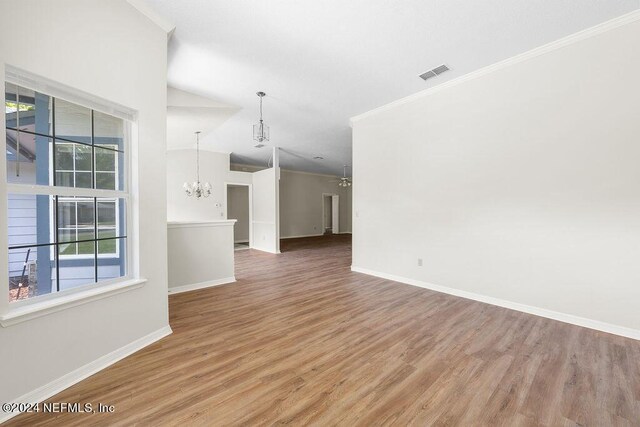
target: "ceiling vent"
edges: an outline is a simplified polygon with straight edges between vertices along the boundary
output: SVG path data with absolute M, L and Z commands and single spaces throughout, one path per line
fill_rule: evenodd
M 419 75 L 419 77 L 426 81 L 428 79 L 434 77 L 436 77 L 441 74 L 449 70 L 450 70 L 448 66 L 443 64 L 430 70 L 423 73 L 423 74 Z

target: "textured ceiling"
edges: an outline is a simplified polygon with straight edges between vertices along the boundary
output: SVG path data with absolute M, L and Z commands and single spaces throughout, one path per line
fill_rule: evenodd
M 216 100 L 217 110 L 211 109 L 199 119 L 210 123 L 201 145 L 207 150 L 231 152 L 235 161 L 266 165 L 271 151 L 269 146 L 259 149 L 253 148 L 251 125 L 258 120 L 257 90 L 265 91 L 264 117 L 271 130 L 271 144 L 282 147 L 282 167 L 304 171 L 342 174 L 342 165 L 351 163 L 351 131 L 348 121 L 350 117 L 560 38 L 639 8 L 640 0 L 487 0 L 479 2 L 456 0 L 261 0 L 192 0 L 187 2 L 171 0 L 148 0 L 155 10 L 177 25 L 169 47 L 168 81 L 170 86 Z M 445 62 L 453 70 L 426 82 L 417 77 L 420 73 Z M 169 143 L 169 148 L 190 145 L 174 138 Z M 323 161 L 313 160 L 314 155 L 324 157 Z

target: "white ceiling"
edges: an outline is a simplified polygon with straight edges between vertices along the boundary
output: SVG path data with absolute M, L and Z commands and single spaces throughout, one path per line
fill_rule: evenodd
M 227 120 L 238 112 L 239 107 L 230 107 L 224 104 L 199 96 L 169 87 L 167 93 L 167 140 L 170 149 L 194 148 L 195 144 L 195 131 L 202 131 L 201 139 L 218 128 Z
M 212 124 L 201 142 L 204 149 L 232 152 L 232 160 L 265 165 L 271 152 L 270 148 L 253 149 L 251 125 L 257 121 L 258 107 L 257 90 L 265 91 L 264 117 L 271 130 L 271 144 L 283 148 L 281 163 L 284 168 L 342 175 L 342 165 L 351 163 L 351 132 L 348 119 L 353 116 L 515 55 L 639 8 L 640 0 L 489 0 L 472 2 L 467 0 L 223 0 L 148 0 L 158 12 L 177 25 L 170 43 L 168 78 L 170 86 L 214 99 L 221 111 L 210 111 Z M 426 82 L 418 78 L 418 74 L 444 62 L 453 70 Z M 169 148 L 194 145 L 174 139 L 169 141 Z M 325 157 L 323 161 L 313 160 L 316 155 Z

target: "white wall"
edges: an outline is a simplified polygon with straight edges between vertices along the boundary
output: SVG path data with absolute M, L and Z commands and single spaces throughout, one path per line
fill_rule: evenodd
M 166 33 L 124 1 L 92 2 L 77 0 L 62 0 L 54 2 L 28 1 L 2 2 L 0 8 L 0 73 L 3 77 L 6 63 L 91 94 L 137 110 L 139 114 L 138 176 L 136 181 L 139 188 L 139 274 L 149 280 L 143 287 L 0 329 L 0 401 L 9 402 L 140 338 L 168 326 L 166 251 L 166 192 L 157 190 L 164 187 L 166 179 L 165 161 L 161 153 L 165 151 L 166 107 Z M 5 178 L 0 183 L 0 227 L 7 230 Z M 0 261 L 6 274 L 7 250 L 1 250 Z M 0 300 L 0 310 L 6 310 L 8 302 L 5 295 Z M 0 246 L 7 247 L 6 232 L 1 232 Z M 4 161 L 0 163 L 0 176 L 6 176 Z M 15 369 L 16 359 L 29 370 Z M 2 292 L 6 295 L 8 282 L 3 278 Z
M 335 176 L 305 173 L 286 170 L 282 170 L 280 184 L 280 218 L 281 234 L 282 238 L 323 234 L 323 194 L 338 194 L 340 201 L 339 227 L 341 233 L 351 232 L 351 219 L 350 215 L 351 205 L 351 188 L 346 189 L 338 187 Z
M 278 198 L 277 179 L 278 169 L 271 168 L 252 173 L 253 181 L 253 195 L 252 206 L 253 210 L 252 221 L 252 230 L 253 234 L 252 243 L 252 248 L 273 253 L 279 253 L 279 235 L 277 223 L 278 219 Z
M 249 212 L 250 208 L 249 197 L 249 186 L 236 186 L 227 188 L 227 219 L 236 219 L 237 221 L 234 228 L 234 242 L 249 242 L 249 235 L 250 229 L 249 225 L 250 217 Z
M 418 283 L 430 283 L 473 294 L 587 319 L 604 328 L 640 335 L 640 168 L 637 163 L 640 158 L 640 22 L 636 21 L 520 60 L 413 98 L 353 119 L 354 190 L 353 267 L 396 276 Z M 417 259 L 422 258 L 425 265 L 417 267 Z
M 226 219 L 227 213 L 225 183 L 252 184 L 253 234 L 252 248 L 275 253 L 279 252 L 279 243 L 277 225 L 277 202 L 276 173 L 274 168 L 266 169 L 255 173 L 230 170 L 229 154 L 204 151 L 200 151 L 200 177 L 202 182 L 207 181 L 213 186 L 211 197 L 198 199 L 186 195 L 182 187 L 184 181 L 193 181 L 195 177 L 195 150 L 172 150 L 167 153 L 167 190 L 168 218 L 169 222 L 204 221 Z
M 196 171 L 196 151 L 192 149 L 169 150 L 166 155 L 167 163 L 167 213 L 168 221 L 201 221 L 225 219 L 226 211 L 225 182 L 252 184 L 252 174 L 247 172 L 230 171 L 229 154 L 206 151 L 200 151 L 200 176 L 201 182 L 209 182 L 212 186 L 212 193 L 210 197 L 198 199 L 186 195 L 183 188 L 183 182 L 194 182 Z
M 340 196 L 340 213 L 339 220 L 341 233 L 350 233 L 352 221 L 352 187 L 344 188 L 338 187 L 336 181 L 339 177 L 331 175 L 318 174 L 281 169 L 280 189 L 280 230 L 282 238 L 288 238 L 306 236 L 319 235 L 323 234 L 322 211 L 323 207 L 322 200 L 323 194 L 336 194 Z M 253 172 L 265 169 L 254 165 L 231 164 L 231 170 Z
M 192 222 L 183 223 L 171 221 L 168 225 L 168 252 L 169 292 L 177 292 L 195 289 L 234 281 L 234 221 L 221 220 L 196 223 Z

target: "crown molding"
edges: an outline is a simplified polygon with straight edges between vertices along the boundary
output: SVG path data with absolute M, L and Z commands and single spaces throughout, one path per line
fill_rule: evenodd
M 542 55 L 601 34 L 611 30 L 634 22 L 640 20 L 640 9 L 634 11 L 578 32 L 512 57 L 477 70 L 443 83 L 415 93 L 361 114 L 352 117 L 349 121 L 351 126 L 358 121 L 399 106 L 420 99 L 449 88 L 483 76 L 510 66 Z
M 176 27 L 173 23 L 155 11 L 152 6 L 148 4 L 146 0 L 127 0 L 129 4 L 137 10 L 165 32 L 167 33 L 167 42 L 171 37 Z

